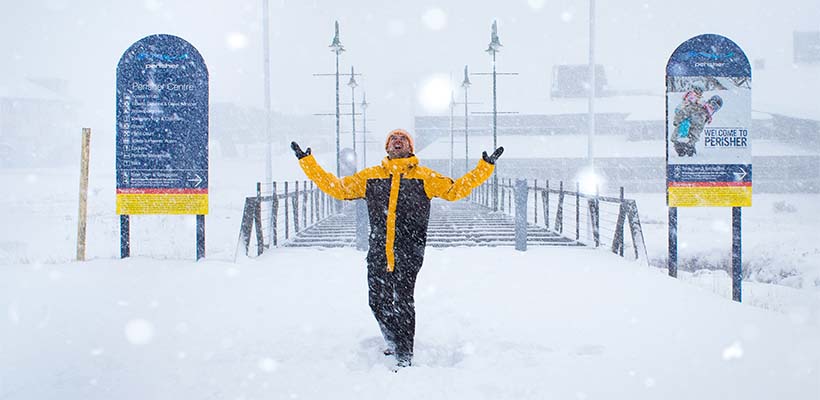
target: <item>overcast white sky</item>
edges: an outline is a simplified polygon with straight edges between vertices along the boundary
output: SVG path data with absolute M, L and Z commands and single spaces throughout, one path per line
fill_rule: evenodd
M 427 79 L 440 73 L 460 82 L 463 66 L 468 63 L 472 72 L 491 71 L 490 56 L 485 52 L 493 19 L 497 19 L 503 48 L 498 57 L 498 71 L 519 72 L 520 76 L 500 78 L 499 105 L 500 111 L 538 112 L 538 103 L 549 99 L 550 74 L 553 64 L 586 63 L 588 52 L 588 0 L 427 1 L 388 2 L 364 0 L 348 1 L 297 1 L 271 0 L 272 90 L 273 108 L 282 112 L 307 114 L 333 111 L 333 78 L 313 77 L 312 73 L 333 73 L 334 55 L 327 47 L 333 37 L 333 20 L 340 20 L 342 41 L 348 51 L 342 54 L 341 69 L 348 72 L 351 65 L 365 75 L 360 82 L 369 99 L 368 127 L 377 132 L 397 127 L 412 127 L 413 115 L 427 113 L 419 101 L 419 93 Z M 34 0 L 23 2 L 4 2 L 0 16 L 0 52 L 4 55 L 0 70 L 0 85 L 11 85 L 27 76 L 69 78 L 76 95 L 89 105 L 81 117 L 89 125 L 113 132 L 115 71 L 119 57 L 134 42 L 147 35 L 159 33 L 178 35 L 198 48 L 209 65 L 212 103 L 229 101 L 257 107 L 263 106 L 262 0 L 208 1 L 157 0 L 120 1 L 84 0 Z M 623 89 L 644 89 L 662 94 L 664 67 L 670 54 L 680 42 L 702 33 L 718 33 L 733 39 L 745 50 L 750 60 L 765 58 L 767 70 L 792 69 L 792 31 L 820 29 L 820 4 L 817 0 L 685 1 L 645 0 L 597 1 L 597 60 L 606 66 L 611 87 Z M 475 109 L 491 109 L 491 85 L 487 77 L 472 77 L 471 99 L 485 103 Z M 793 87 L 784 89 L 783 96 L 806 96 L 807 102 L 816 99 Z M 344 85 L 343 101 L 349 101 L 350 90 Z

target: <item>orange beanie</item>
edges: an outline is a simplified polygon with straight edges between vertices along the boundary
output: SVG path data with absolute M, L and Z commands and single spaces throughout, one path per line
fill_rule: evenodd
M 395 135 L 402 136 L 407 139 L 410 145 L 410 152 L 414 154 L 414 142 L 412 138 L 408 132 L 402 129 L 394 129 L 387 135 L 387 139 L 385 145 L 385 149 L 386 151 L 391 137 Z

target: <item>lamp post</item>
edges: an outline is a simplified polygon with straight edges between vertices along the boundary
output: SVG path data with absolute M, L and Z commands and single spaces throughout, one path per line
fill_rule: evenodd
M 363 97 L 361 105 L 363 118 L 362 137 L 363 166 L 363 167 L 367 167 L 366 154 L 366 143 L 367 143 L 366 139 L 367 127 L 366 129 L 367 116 L 366 111 L 369 105 L 366 101 L 366 92 L 363 92 Z
M 493 101 L 493 152 L 497 147 L 497 84 L 496 61 L 496 55 L 500 50 L 501 45 L 497 32 L 497 21 L 493 21 L 491 35 L 491 40 L 486 51 L 492 55 L 492 59 Z M 492 193 L 493 191 L 493 207 L 494 211 L 498 211 L 498 200 L 497 196 L 498 190 L 497 167 L 493 174 Z
M 267 183 L 272 183 L 272 139 L 271 118 L 270 69 L 269 18 L 269 0 L 263 0 L 263 43 L 264 65 L 264 100 L 266 124 L 266 165 L 265 178 Z
M 356 141 L 355 106 L 355 89 L 358 85 L 355 79 L 355 74 L 353 65 L 351 67 L 351 75 L 349 80 L 348 85 L 351 89 L 351 106 L 352 128 L 352 141 L 354 160 L 355 170 L 357 170 L 358 163 L 357 162 Z
M 456 104 L 454 96 L 454 93 L 451 89 L 451 100 L 449 104 L 450 116 L 449 115 L 450 129 L 450 148 L 449 167 L 449 171 L 448 176 L 453 177 L 454 161 L 454 111 Z
M 469 66 L 465 65 L 464 70 L 464 78 L 461 86 L 464 88 L 464 127 L 465 149 L 465 174 L 469 169 L 469 157 L 468 134 L 468 90 L 471 85 L 468 75 L 468 67 Z
M 345 50 L 340 41 L 339 32 L 339 25 L 338 21 L 335 21 L 335 34 L 331 44 L 329 46 L 336 55 L 335 84 L 335 105 L 336 127 L 336 173 L 338 177 L 340 174 L 340 105 L 339 82 L 339 56 Z
M 595 128 L 595 114 L 594 109 L 596 86 L 595 56 L 594 51 L 594 45 L 595 33 L 594 28 L 595 0 L 590 0 L 589 19 L 589 77 L 590 84 L 588 100 L 588 108 L 589 112 L 588 153 L 589 172 L 592 177 L 595 177 L 594 168 L 593 143 L 593 139 Z

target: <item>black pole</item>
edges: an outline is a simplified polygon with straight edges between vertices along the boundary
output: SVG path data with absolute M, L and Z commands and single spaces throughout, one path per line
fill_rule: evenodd
M 196 215 L 196 235 L 197 239 L 196 255 L 196 259 L 199 260 L 205 257 L 205 215 Z
M 277 230 L 278 220 L 278 201 L 277 188 L 277 184 L 274 180 L 272 183 L 272 224 L 271 228 L 272 246 L 275 247 L 278 245 L 278 234 Z
M 576 219 L 575 223 L 576 227 L 576 240 L 580 240 L 580 189 L 579 182 L 576 182 L 576 189 L 575 191 L 576 203 L 575 207 L 576 211 Z
M 677 277 L 677 207 L 669 207 L 668 212 L 668 274 L 672 277 Z
M 742 281 L 742 259 L 741 244 L 742 240 L 741 233 L 741 207 L 733 207 L 732 210 L 733 231 L 732 248 L 732 264 L 733 300 L 741 303 Z
M 336 121 L 336 176 L 340 176 L 340 105 L 339 82 L 339 53 L 337 50 L 336 55 L 335 87 L 335 98 L 336 96 L 335 105 L 336 109 L 335 113 Z
M 466 174 L 470 170 L 469 165 L 469 157 L 468 134 L 469 121 L 468 106 L 468 88 L 469 87 L 465 86 L 464 91 L 464 110 L 465 120 L 464 124 L 465 128 L 464 134 L 465 140 L 465 169 L 464 173 Z
M 121 250 L 121 258 L 125 258 L 130 257 L 130 220 L 129 215 L 120 215 L 121 229 L 121 238 L 120 242 Z
M 624 203 L 624 188 L 622 185 L 620 188 L 620 200 L 621 208 Z M 624 247 L 623 241 L 622 241 L 621 245 L 619 249 L 619 254 L 622 258 L 623 257 L 624 251 Z M 623 240 L 625 233 L 624 228 L 625 230 L 625 226 L 623 223 L 621 226 L 620 236 Z
M 497 96 L 496 73 L 496 52 L 493 50 L 493 122 L 493 152 L 497 147 Z M 498 192 L 497 165 L 493 175 L 493 210 L 498 212 Z

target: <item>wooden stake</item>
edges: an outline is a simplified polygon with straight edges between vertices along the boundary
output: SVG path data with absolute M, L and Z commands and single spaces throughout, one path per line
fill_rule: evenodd
M 86 245 L 87 209 L 88 185 L 89 166 L 90 144 L 91 128 L 82 128 L 81 165 L 79 195 L 79 211 L 78 224 L 77 247 L 77 261 L 85 261 Z

